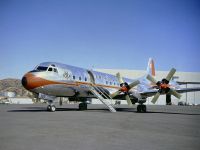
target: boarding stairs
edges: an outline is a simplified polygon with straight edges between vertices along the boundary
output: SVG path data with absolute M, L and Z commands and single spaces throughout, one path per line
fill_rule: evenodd
M 92 93 L 105 105 L 106 105 L 111 112 L 116 112 L 116 110 L 115 109 L 109 101 L 109 100 L 113 100 L 112 99 L 108 94 L 105 93 L 107 92 L 101 91 L 104 89 L 101 89 L 95 86 L 91 85 L 89 88 Z

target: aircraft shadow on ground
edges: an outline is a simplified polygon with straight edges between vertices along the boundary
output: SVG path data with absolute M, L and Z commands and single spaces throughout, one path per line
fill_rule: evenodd
M 21 107 L 23 108 L 12 110 L 8 110 L 8 112 L 47 112 L 46 108 L 44 107 Z M 82 111 L 77 108 L 56 108 L 56 111 Z M 95 112 L 101 111 L 110 112 L 108 109 L 104 108 L 90 108 L 87 110 L 84 111 L 97 111 Z M 134 112 L 134 109 L 126 108 L 116 108 L 116 111 L 121 112 Z
M 158 113 L 156 114 L 172 114 L 185 115 L 197 115 L 198 116 L 199 115 L 200 117 L 200 114 L 195 113 L 191 113 L 177 112 L 167 112 L 153 111 L 148 111 L 145 113 L 150 113 L 154 114 Z
M 48 112 L 46 108 L 44 107 L 26 107 L 24 108 L 12 110 L 7 111 L 9 112 Z M 78 108 L 56 108 L 56 111 L 79 111 Z
M 24 107 L 24 108 L 12 110 L 8 110 L 8 112 L 48 112 L 45 107 Z M 170 114 L 174 115 L 172 114 L 185 115 L 195 115 L 200 116 L 200 112 L 199 114 L 195 113 L 191 113 L 177 112 L 172 112 L 168 111 L 170 112 L 153 111 L 148 111 L 145 113 L 150 114 Z M 123 112 L 138 113 L 136 109 L 134 108 L 116 108 L 116 111 L 119 112 Z M 89 108 L 88 110 L 84 110 L 90 112 L 90 111 L 95 112 L 93 111 L 98 112 L 98 111 L 111 112 L 108 109 L 104 108 Z M 56 111 L 83 111 L 76 108 L 56 108 Z

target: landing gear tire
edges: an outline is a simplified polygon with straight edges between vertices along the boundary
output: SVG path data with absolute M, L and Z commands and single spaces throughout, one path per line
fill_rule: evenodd
M 144 112 L 145 114 L 146 110 L 146 105 L 141 105 L 142 107 L 142 112 Z
M 146 105 L 138 105 L 137 108 L 137 112 L 146 112 Z
M 79 110 L 87 110 L 87 103 L 80 103 L 79 106 Z
M 51 107 L 51 105 L 48 105 L 47 107 L 47 111 L 50 111 Z
M 138 105 L 137 108 L 137 112 L 141 112 L 141 105 Z
M 51 107 L 51 110 L 49 111 L 54 112 L 56 111 L 56 108 L 53 104 Z
M 56 110 L 56 109 L 55 105 L 48 105 L 47 107 L 47 111 L 55 112 Z

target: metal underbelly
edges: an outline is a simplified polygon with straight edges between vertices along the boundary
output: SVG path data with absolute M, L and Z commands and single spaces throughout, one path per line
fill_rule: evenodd
M 63 84 L 55 84 L 51 85 L 48 85 L 36 88 L 31 91 L 38 93 L 42 93 L 48 95 L 56 96 L 61 97 L 71 97 L 75 96 L 80 97 L 95 97 L 88 92 L 90 90 L 86 87 L 78 86 L 67 86 Z

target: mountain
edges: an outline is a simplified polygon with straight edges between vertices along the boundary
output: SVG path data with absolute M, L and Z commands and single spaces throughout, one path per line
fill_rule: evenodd
M 23 87 L 21 83 L 21 80 L 17 79 L 8 78 L 6 79 L 0 80 L 0 93 L 7 92 L 15 92 L 17 96 L 22 97 L 31 97 L 32 94 Z

